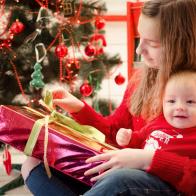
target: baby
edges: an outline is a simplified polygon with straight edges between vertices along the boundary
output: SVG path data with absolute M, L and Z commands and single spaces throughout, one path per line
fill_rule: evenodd
M 173 143 L 169 141 L 175 141 L 184 138 L 186 134 L 195 133 L 194 130 L 196 131 L 196 72 L 187 71 L 183 71 L 175 74 L 171 76 L 167 83 L 165 87 L 165 91 L 163 97 L 163 116 L 156 118 L 150 122 L 140 131 L 132 132 L 132 129 L 126 129 L 122 128 L 117 132 L 116 139 L 119 146 L 126 147 L 151 149 L 155 150 L 160 149 L 169 148 Z

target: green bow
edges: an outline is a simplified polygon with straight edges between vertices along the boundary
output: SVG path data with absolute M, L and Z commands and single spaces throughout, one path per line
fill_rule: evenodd
M 80 132 L 83 135 L 97 141 L 102 143 L 105 142 L 105 135 L 95 128 L 91 126 L 85 125 L 81 125 L 74 120 L 56 111 L 53 107 L 53 100 L 52 93 L 48 91 L 47 90 L 45 97 L 43 98 L 45 99 L 40 101 L 40 104 L 44 106 L 47 110 L 51 112 L 48 119 L 48 123 L 55 122 L 59 123 L 57 124 L 62 124 L 68 127 L 69 127 L 69 129 Z M 27 142 L 24 150 L 25 154 L 30 155 L 31 155 L 37 140 L 40 132 L 43 125 L 45 125 L 45 119 L 46 117 L 42 118 L 44 119 L 40 119 L 35 122 Z

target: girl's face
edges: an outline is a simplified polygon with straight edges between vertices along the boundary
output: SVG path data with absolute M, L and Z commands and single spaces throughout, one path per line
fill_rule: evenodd
M 138 53 L 136 54 L 142 55 L 143 60 L 146 65 L 152 68 L 159 68 L 161 61 L 162 48 L 160 42 L 159 23 L 159 19 L 157 18 L 150 18 L 142 14 L 140 15 L 138 26 L 138 30 L 140 37 L 140 42 L 138 47 L 136 51 Z

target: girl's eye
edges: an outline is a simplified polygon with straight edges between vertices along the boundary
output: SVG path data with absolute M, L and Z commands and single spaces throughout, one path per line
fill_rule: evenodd
M 160 43 L 156 42 L 149 42 L 149 46 L 155 48 L 156 48 L 160 47 Z
M 154 48 L 158 48 L 159 46 L 155 44 L 150 44 L 150 47 Z

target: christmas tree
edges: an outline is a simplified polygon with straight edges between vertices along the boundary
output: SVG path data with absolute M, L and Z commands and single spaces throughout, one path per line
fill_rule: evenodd
M 88 0 L 89 1 L 75 0 L 34 0 L 30 1 L 14 0 L 3 1 L 0 1 L 0 70 L 0 104 L 15 104 L 20 105 L 27 104 L 41 97 L 42 88 L 47 84 L 56 83 L 67 87 L 71 92 L 80 98 L 91 98 L 95 109 L 106 115 L 110 112 L 105 107 L 110 108 L 103 104 L 103 100 L 97 100 L 96 96 L 100 88 L 101 82 L 114 66 L 120 65 L 121 61 L 118 54 L 112 56 L 104 52 L 104 47 L 108 46 L 104 34 L 104 30 L 105 22 L 102 16 L 107 12 L 105 2 Z
M 105 76 L 109 74 L 113 67 L 121 64 L 121 60 L 118 54 L 114 55 L 106 54 L 103 48 L 107 46 L 107 41 L 104 36 L 104 29 L 105 23 L 103 16 L 107 11 L 105 3 L 99 0 L 95 1 L 91 0 L 26 0 L 2 0 L 0 3 L 0 104 L 26 105 L 35 101 L 41 98 L 41 93 L 46 86 L 54 83 L 61 86 L 66 86 L 68 90 L 79 98 L 88 98 L 92 99 L 92 104 L 95 109 L 105 115 L 108 115 L 111 111 L 111 104 L 110 100 L 97 100 L 97 94 L 101 87 L 101 83 Z M 22 184 L 21 176 L 18 183 L 12 182 L 0 188 L 2 194 L 6 191 Z

